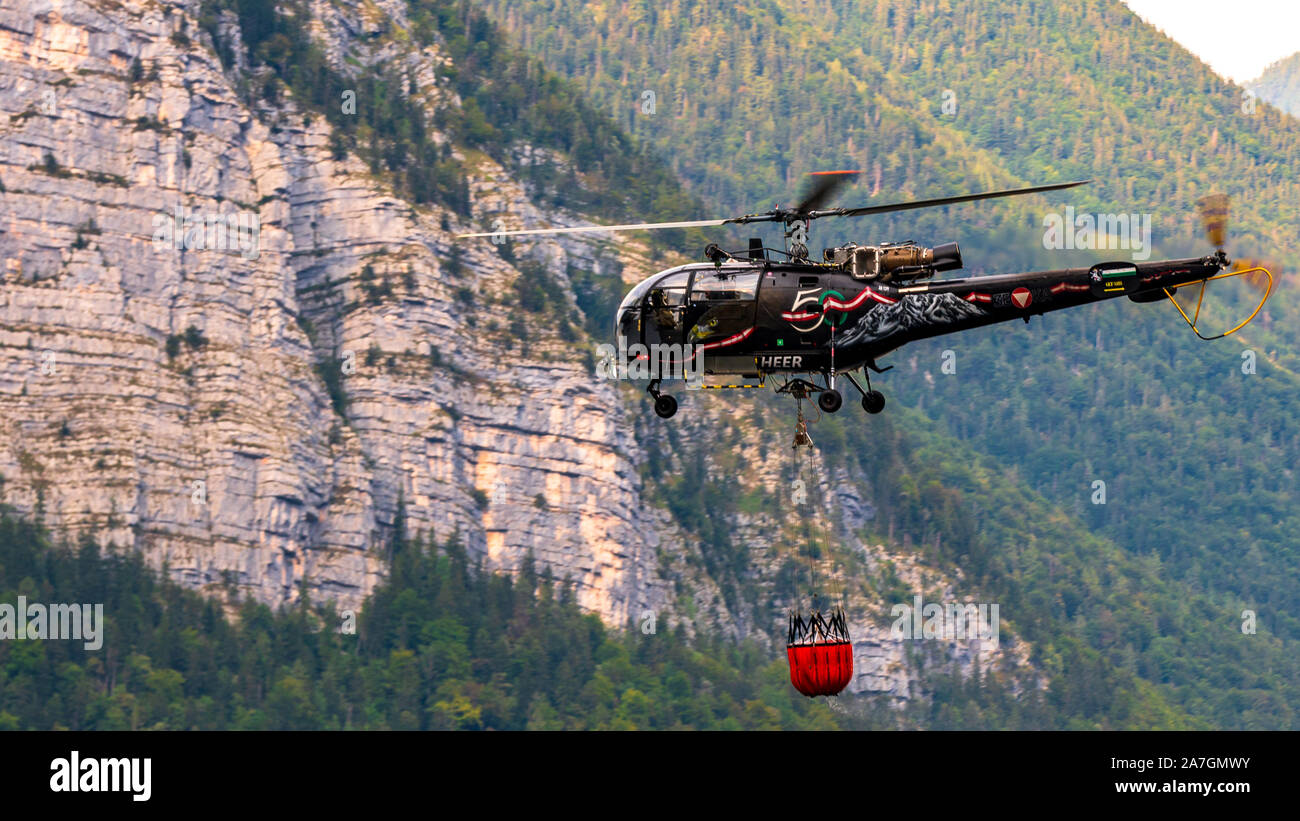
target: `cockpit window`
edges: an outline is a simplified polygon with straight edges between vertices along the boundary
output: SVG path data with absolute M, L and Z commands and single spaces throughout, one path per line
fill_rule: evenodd
M 692 290 L 692 301 L 752 300 L 755 298 L 760 274 L 756 271 L 724 271 L 700 272 L 696 277 Z
M 657 277 L 648 277 L 636 285 L 623 299 L 619 307 L 620 314 L 629 309 L 637 309 L 641 307 L 641 301 L 652 287 L 685 288 L 690 276 L 690 271 L 676 271 L 665 276 Z
M 640 307 L 639 306 L 640 301 L 653 282 L 648 279 L 643 281 L 633 288 L 624 298 L 620 304 L 619 309 L 620 316 L 629 309 Z
M 690 275 L 690 271 L 681 271 L 667 276 L 657 281 L 650 291 L 649 302 L 651 308 L 676 307 L 686 304 L 686 291 Z

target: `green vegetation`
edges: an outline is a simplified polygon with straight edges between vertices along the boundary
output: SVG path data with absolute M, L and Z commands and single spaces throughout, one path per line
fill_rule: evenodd
M 389 579 L 370 597 L 356 618 L 306 599 L 275 612 L 250 600 L 236 603 L 237 619 L 227 619 L 217 601 L 158 578 L 135 553 L 101 552 L 89 538 L 76 547 L 55 546 L 39 527 L 0 515 L 0 603 L 102 602 L 106 619 L 103 648 L 87 652 L 82 641 L 0 641 L 0 729 L 810 729 L 907 727 L 958 728 L 1182 728 L 1203 726 L 1169 705 L 1152 685 L 1106 663 L 1076 639 L 1043 651 L 1047 665 L 1066 671 L 1046 693 L 1009 694 L 1006 671 L 988 670 L 963 679 L 937 659 L 920 660 L 935 696 L 896 714 L 874 698 L 842 699 L 832 711 L 825 700 L 808 701 L 790 688 L 783 655 L 754 644 L 702 636 L 691 642 L 680 628 L 610 630 L 574 604 L 571 588 L 527 564 L 516 579 L 480 571 L 455 540 L 438 548 L 397 533 Z M 1258 711 L 1270 705 L 1245 690 L 1227 694 Z
M 208 341 L 206 337 L 198 327 L 190 324 L 186 329 L 184 335 L 185 343 L 193 350 L 197 350 L 203 347 Z
M 180 355 L 182 343 L 192 350 L 200 350 L 209 340 L 197 326 L 189 325 L 183 334 L 170 334 L 165 341 L 165 352 L 170 361 Z
M 1142 715 L 1162 716 L 1161 726 L 1295 727 L 1300 559 L 1294 540 L 1300 501 L 1293 475 L 1300 448 L 1293 416 L 1300 356 L 1286 330 L 1298 319 L 1295 295 L 1280 287 L 1261 321 L 1225 343 L 1195 341 L 1168 305 L 1112 304 L 911 345 L 882 363 L 901 366 L 879 380 L 892 403 L 884 415 L 864 422 L 852 404 L 812 432 L 829 463 L 847 466 L 878 510 L 874 538 L 918 552 L 940 567 L 961 567 L 969 589 L 1002 604 L 1002 616 L 1035 645 L 1035 660 L 1049 675 L 1055 726 L 1142 726 Z M 794 195 L 803 171 L 851 167 L 867 172 L 842 200 L 875 202 L 1088 177 L 1096 183 L 1066 194 L 815 227 L 817 243 L 908 238 L 961 241 L 970 274 L 1085 265 L 1098 257 L 1125 258 L 1129 251 L 1053 253 L 1042 249 L 1042 216 L 1070 204 L 1082 212 L 1153 214 L 1157 255 L 1189 256 L 1209 251 L 1190 217 L 1196 197 L 1219 189 L 1234 195 L 1230 251 L 1300 261 L 1300 127 L 1264 106 L 1247 115 L 1241 92 L 1115 2 L 1088 4 L 1002 0 L 985 4 L 768 0 L 736 7 L 685 0 L 513 4 L 486 0 L 485 7 L 553 70 L 567 76 L 631 131 L 673 157 L 675 168 L 716 214 L 742 213 Z M 728 531 L 746 491 L 727 469 L 730 428 L 696 431 L 687 420 L 644 440 L 648 478 L 687 529 L 701 536 L 709 574 L 748 607 L 770 607 L 752 570 L 728 550 Z M 960 717 L 937 698 L 914 719 L 932 727 L 1021 721 L 982 696 Z M 957 374 L 943 375 L 937 366 L 944 349 L 956 351 Z M 1258 355 L 1258 374 L 1241 373 L 1243 344 Z M 1245 609 L 1259 614 L 1258 635 L 1240 633 Z M 1107 505 L 1090 503 L 1094 480 L 1107 482 Z M 785 433 L 779 417 L 759 416 L 754 425 Z M 1229 315 L 1248 300 L 1226 287 Z M 653 112 L 636 105 L 645 90 L 656 93 Z M 739 248 L 749 227 L 728 241 Z
M 330 398 L 333 409 L 340 416 L 346 418 L 348 406 L 350 401 L 343 383 L 343 363 L 340 357 L 323 356 L 315 361 L 314 370 L 322 381 Z
M 1160 255 L 1204 253 L 1188 214 L 1194 198 L 1215 189 L 1234 194 L 1233 249 L 1300 260 L 1300 135 L 1294 121 L 1266 108 L 1247 116 L 1240 94 L 1119 5 L 997 0 L 976 7 L 935 0 L 908 3 L 770 0 L 735 8 L 685 0 L 485 4 L 567 82 L 516 52 L 470 2 L 411 2 L 412 40 L 437 44 L 452 59 L 439 80 L 466 102 L 426 112 L 398 60 L 340 74 L 305 35 L 306 4 L 209 0 L 202 25 L 229 68 L 233 46 L 216 38 L 215 9 L 234 8 L 257 73 L 239 78 L 250 101 L 276 102 L 285 91 L 333 125 L 336 157 L 353 152 L 408 198 L 468 213 L 465 167 L 429 137 L 430 126 L 508 166 L 538 201 L 607 217 L 686 218 L 696 209 L 647 146 L 655 146 L 717 214 L 747 212 L 792 195 L 804 170 L 858 166 L 868 173 L 844 199 L 880 201 L 1092 176 L 1098 183 L 1068 197 L 1080 211 L 1153 213 Z M 1294 425 L 1296 299 L 1283 288 L 1246 336 L 1208 347 L 1190 338 L 1165 307 L 1116 303 L 911 346 L 892 358 L 889 411 L 864 423 L 850 406 L 813 430 L 829 464 L 846 469 L 878 510 L 863 534 L 964 572 L 962 588 L 1001 604 L 1005 631 L 1029 640 L 1048 685 L 1041 697 L 998 669 L 964 680 L 933 659 L 922 670 L 931 699 L 915 701 L 898 720 L 919 727 L 1295 728 L 1300 678 L 1300 561 L 1294 468 L 1300 449 Z M 472 570 L 459 547 L 398 543 L 391 582 L 366 606 L 359 639 L 334 633 L 335 616 L 310 604 L 277 614 L 246 602 L 234 626 L 209 602 L 150 580 L 134 558 L 56 551 L 23 524 L 6 523 L 0 589 L 110 602 L 125 644 L 94 658 L 58 644 L 0 643 L 0 726 L 277 727 L 829 726 L 833 715 L 791 696 L 782 661 L 751 646 L 607 631 L 571 606 L 564 588 L 528 572 L 515 583 Z M 689 422 L 641 430 L 649 491 L 702 543 L 700 560 L 735 615 L 768 624 L 798 581 L 788 564 L 762 579 L 733 528 L 737 514 L 761 504 L 740 482 L 741 426 L 699 433 Z M 1054 254 L 1041 249 L 1041 215 L 1067 201 L 1057 196 L 816 227 L 819 245 L 847 239 L 961 239 L 972 272 L 1086 264 L 1098 254 Z M 603 338 L 621 288 L 616 276 L 569 271 L 588 331 Z M 729 397 L 755 437 L 785 427 L 763 409 Z M 538 312 L 551 300 L 540 278 L 520 278 L 516 300 Z M 347 408 L 335 358 L 320 373 L 340 414 Z M 527 142 L 570 158 L 522 165 L 514 150 Z M 1259 353 L 1259 374 L 1241 374 L 1239 340 Z M 941 375 L 933 365 L 945 347 L 957 351 L 957 375 Z M 897 575 L 852 580 L 898 596 Z M 1259 611 L 1259 634 L 1242 635 L 1241 613 Z M 1107 505 L 1088 502 L 1095 479 L 1108 482 Z M 341 113 L 347 90 L 356 91 L 356 114 Z M 45 174 L 70 174 L 47 155 Z
M 1250 729 L 1295 727 L 1292 705 L 1300 701 L 1300 665 L 1278 631 L 1278 615 L 1273 612 L 1255 635 L 1243 635 L 1240 600 L 1211 585 L 1189 584 L 1175 563 L 1148 551 L 1122 550 L 1118 541 L 1090 530 L 1081 518 L 1065 515 L 1036 489 L 1043 485 L 1015 480 L 1011 469 L 996 467 L 1000 460 L 979 454 L 973 447 L 927 430 L 928 421 L 919 414 L 904 411 L 869 432 L 856 425 L 844 424 L 849 452 L 878 493 L 874 497 L 895 528 L 913 542 L 927 560 L 941 566 L 959 565 L 988 600 L 998 602 L 1010 629 L 1033 644 L 1035 664 L 1051 676 L 1050 702 L 1072 726 L 1141 727 L 1217 726 Z
M 703 729 L 832 729 L 838 720 L 824 701 L 813 702 L 797 694 L 788 683 L 784 659 L 753 644 L 704 639 L 692 645 L 680 629 L 612 631 L 574 605 L 570 588 L 527 566 L 516 580 L 478 571 L 454 542 L 435 550 L 418 541 L 398 541 L 388 581 L 368 600 L 352 634 L 342 632 L 346 615 L 308 602 L 277 612 L 247 600 L 238 606 L 238 621 L 227 620 L 217 602 L 158 579 L 134 554 L 102 553 L 88 540 L 75 549 L 54 547 L 37 527 L 0 516 L 0 602 L 103 602 L 107 630 L 101 650 L 88 652 L 81 641 L 0 641 L 0 729 Z
M 1233 248 L 1300 262 L 1300 178 L 1286 171 L 1300 163 L 1300 124 L 1263 106 L 1251 116 L 1242 111 L 1242 90 L 1225 82 L 1114 0 L 1092 4 L 1003 0 L 977 5 L 931 0 L 863 3 L 844 0 L 768 0 L 736 7 L 689 0 L 567 0 L 519 7 L 504 0 L 481 3 L 551 69 L 573 80 L 601 109 L 616 112 L 619 124 L 673 158 L 673 167 L 716 214 L 743 213 L 794 197 L 804 172 L 829 168 L 861 168 L 865 177 L 841 199 L 876 202 L 1068 179 L 1094 179 L 1093 185 L 1064 194 L 815 226 L 817 245 L 852 239 L 959 238 L 975 273 L 1039 264 L 1079 264 L 1089 256 L 1046 253 L 1041 247 L 1042 213 L 1060 209 L 1065 196 L 1080 211 L 1153 213 L 1159 253 L 1205 253 L 1189 213 L 1197 196 L 1219 189 L 1233 195 Z M 726 234 L 737 248 L 755 225 Z M 657 100 L 652 113 L 637 103 L 647 91 Z
M 223 8 L 237 12 L 242 42 L 254 66 L 271 70 L 242 80 L 249 103 L 278 101 L 281 85 L 289 89 L 298 105 L 324 115 L 332 127 L 335 157 L 355 152 L 375 174 L 386 174 L 400 194 L 417 204 L 438 203 L 466 216 L 470 208 L 463 164 L 452 156 L 452 145 L 485 152 L 525 181 L 537 202 L 610 215 L 679 213 L 684 204 L 692 208 L 671 171 L 589 104 L 569 84 L 542 69 L 540 63 L 512 48 L 485 15 L 471 4 L 449 0 L 414 0 L 408 5 L 412 29 L 399 33 L 388 20 L 385 36 L 413 41 L 413 46 L 435 45 L 452 61 L 439 69 L 438 88 L 460 96 L 461 105 L 426 105 L 427 89 L 420 89 L 402 56 L 367 67 L 347 60 L 349 74 L 328 65 L 323 51 L 306 30 L 310 9 L 304 0 L 205 0 L 199 19 L 227 69 L 234 65 L 232 46 L 218 33 L 217 18 Z M 564 164 L 544 155 L 521 161 L 514 149 L 523 143 L 564 155 Z M 440 145 L 431 132 L 435 129 L 452 138 Z
M 54 156 L 51 152 L 47 152 L 44 156 L 42 164 L 38 165 L 33 164 L 28 166 L 27 170 L 42 172 L 53 177 L 65 179 L 74 175 L 69 169 L 63 167 Z
M 381 304 L 385 299 L 393 296 L 394 292 L 391 281 L 386 274 L 382 279 L 377 278 L 372 265 L 366 263 L 361 270 L 359 277 L 360 286 L 371 304 Z
M 622 281 L 622 265 L 615 258 L 601 260 L 601 272 L 597 273 L 569 262 L 566 267 L 566 274 L 571 284 L 576 302 L 584 317 L 584 327 L 588 334 L 597 340 L 607 341 L 610 331 L 609 323 L 624 295 L 626 288 Z

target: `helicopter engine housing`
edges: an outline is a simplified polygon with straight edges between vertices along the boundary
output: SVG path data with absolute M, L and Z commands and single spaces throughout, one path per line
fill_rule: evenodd
M 960 269 L 963 264 L 957 243 L 947 243 L 931 248 L 923 247 L 912 241 L 897 243 L 883 243 L 877 246 L 860 246 L 855 243 L 825 250 L 824 259 L 844 269 L 857 279 L 866 281 L 879 280 L 885 282 L 894 282 L 928 278 L 939 272 Z

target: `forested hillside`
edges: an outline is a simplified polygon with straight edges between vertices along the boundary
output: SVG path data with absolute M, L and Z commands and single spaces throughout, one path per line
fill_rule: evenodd
M 800 172 L 825 168 L 862 167 L 867 180 L 841 197 L 848 204 L 944 194 L 985 187 L 1090 178 L 1097 181 L 1077 194 L 824 227 L 814 239 L 959 239 L 974 273 L 1087 264 L 1099 256 L 1125 258 L 1128 252 L 1048 252 L 1041 243 L 1043 214 L 1071 205 L 1081 211 L 1152 213 L 1159 256 L 1208 252 L 1192 216 L 1196 197 L 1220 189 L 1235 196 L 1230 250 L 1295 264 L 1300 216 L 1300 127 L 1263 105 L 1248 114 L 1241 89 L 1231 86 L 1117 3 L 781 3 L 715 7 L 703 3 L 557 2 L 529 5 L 487 3 L 516 38 L 672 157 L 673 165 L 718 214 L 749 211 L 793 194 Z M 966 531 L 985 543 L 988 557 L 976 562 L 956 549 L 944 558 L 978 573 L 986 591 L 1020 591 L 1021 605 L 1003 611 L 1041 626 L 1034 640 L 1074 636 L 1102 654 L 1111 670 L 1129 670 L 1193 715 L 1222 726 L 1293 726 L 1300 560 L 1293 537 L 1299 503 L 1293 470 L 1300 448 L 1293 411 L 1297 387 L 1292 278 L 1284 277 L 1264 319 L 1236 338 L 1213 344 L 1196 341 L 1169 305 L 1115 303 L 919 344 L 889 357 L 898 368 L 877 380 L 894 403 L 912 407 L 910 430 L 930 446 L 899 452 L 895 472 L 874 473 L 873 499 L 902 495 L 916 472 L 957 494 Z M 840 413 L 847 451 L 870 447 L 884 422 Z M 955 453 L 988 463 L 999 479 L 983 487 L 968 481 Z M 1227 307 L 1213 314 L 1221 322 L 1242 309 L 1249 296 L 1226 288 Z M 1043 510 L 997 501 L 1006 491 L 1042 497 Z M 1240 631 L 1244 610 L 1257 611 L 1263 629 L 1252 637 Z M 1035 516 L 1070 524 L 1045 538 Z M 956 354 L 956 374 L 939 372 L 941 351 Z M 1106 482 L 1106 504 L 1093 504 L 1096 481 Z M 1243 352 L 1257 357 L 1257 372 L 1243 373 Z M 654 90 L 653 113 L 636 103 Z
M 1237 195 L 1235 227 L 1292 256 L 1300 246 L 1286 227 L 1300 220 L 1299 180 L 1281 171 L 1300 161 L 1300 131 L 1273 111 L 1242 112 L 1243 95 L 1115 0 L 1086 5 L 1007 0 L 975 5 L 940 0 L 855 2 L 770 0 L 720 8 L 688 0 L 665 3 L 552 1 L 525 5 L 484 2 L 522 44 L 576 82 L 633 132 L 660 146 L 691 186 L 714 204 L 763 206 L 771 199 L 791 199 L 801 173 L 826 167 L 866 168 L 866 182 L 842 199 L 917 197 L 1006 180 L 1096 179 L 1092 187 L 1070 192 L 1074 205 L 1157 213 L 1158 237 L 1166 249 L 1193 238 L 1191 203 L 1209 189 Z M 989 244 L 990 215 L 1009 214 L 1030 230 L 1016 240 L 1041 234 L 1021 201 L 957 208 L 966 243 Z M 948 225 L 942 215 L 912 214 L 836 228 L 840 234 Z M 1007 253 L 1014 261 L 1034 251 L 1018 240 Z M 650 114 L 642 102 L 648 90 L 657 102 Z M 980 259 L 981 268 L 1003 261 Z
M 1017 729 L 1113 727 L 1172 729 L 1195 727 L 1128 671 L 1108 668 L 1098 655 L 1071 639 L 1046 661 L 1076 669 L 1074 684 L 1014 695 L 991 671 L 964 678 L 937 670 L 927 678 L 934 697 L 894 712 L 877 699 L 808 700 L 790 688 L 785 663 L 759 643 L 701 637 L 689 643 L 683 630 L 645 623 L 614 631 L 573 604 L 567 583 L 527 566 L 517 579 L 481 571 L 457 542 L 437 546 L 403 538 L 395 543 L 391 576 L 357 615 L 305 600 L 278 613 L 249 600 L 229 619 L 214 600 L 159 579 L 135 554 L 102 553 L 89 538 L 80 545 L 57 545 L 37 527 L 0 515 L 0 601 L 103 603 L 107 615 L 102 651 L 87 652 L 80 641 L 0 641 L 0 730 L 212 730 L 445 729 L 618 730 L 651 729 L 787 730 L 844 729 Z
M 482 572 L 469 561 L 462 546 L 399 541 L 388 580 L 358 617 L 307 601 L 280 613 L 249 600 L 229 620 L 215 601 L 159 579 L 135 554 L 102 554 L 88 538 L 81 546 L 52 546 L 46 533 L 7 517 L 0 517 L 0 602 L 101 602 L 107 615 L 103 651 L 87 652 L 80 641 L 0 641 L 0 729 L 116 730 L 521 729 L 830 729 L 853 720 L 797 694 L 789 685 L 784 664 L 756 645 L 716 641 L 687 642 L 681 631 L 612 630 L 573 604 L 567 585 L 526 568 L 518 579 Z
M 199 20 L 227 70 L 237 67 L 237 47 L 257 79 L 243 81 L 241 89 L 250 103 L 279 100 L 285 87 L 292 93 L 293 103 L 326 116 L 334 130 L 331 146 L 337 157 L 353 152 L 415 204 L 439 203 L 466 217 L 469 213 L 465 159 L 458 159 L 456 148 L 480 150 L 522 175 L 540 200 L 575 210 L 598 210 L 610 214 L 658 213 L 684 196 L 671 172 L 561 79 L 543 69 L 537 60 L 513 48 L 483 13 L 449 0 L 422 0 L 410 3 L 411 34 L 419 42 L 438 42 L 448 55 L 436 88 L 423 90 L 435 95 L 444 89 L 460 96 L 458 105 L 407 94 L 414 80 L 410 67 L 397 59 L 379 60 L 367 66 L 350 65 L 346 73 L 331 65 L 326 46 L 309 34 L 310 10 L 304 0 L 284 0 L 275 4 L 245 0 L 201 0 Z M 523 160 L 510 152 L 520 142 L 559 153 Z M 239 43 L 219 24 L 226 13 L 238 20 Z M 338 104 L 351 91 L 359 107 L 353 112 Z

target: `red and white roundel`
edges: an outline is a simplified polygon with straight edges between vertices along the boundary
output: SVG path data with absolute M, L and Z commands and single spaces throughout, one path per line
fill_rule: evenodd
M 1010 295 L 1012 300 L 1016 306 L 1023 309 L 1029 306 L 1032 301 L 1032 295 L 1029 289 L 1022 287 L 1018 287 L 1012 291 Z

